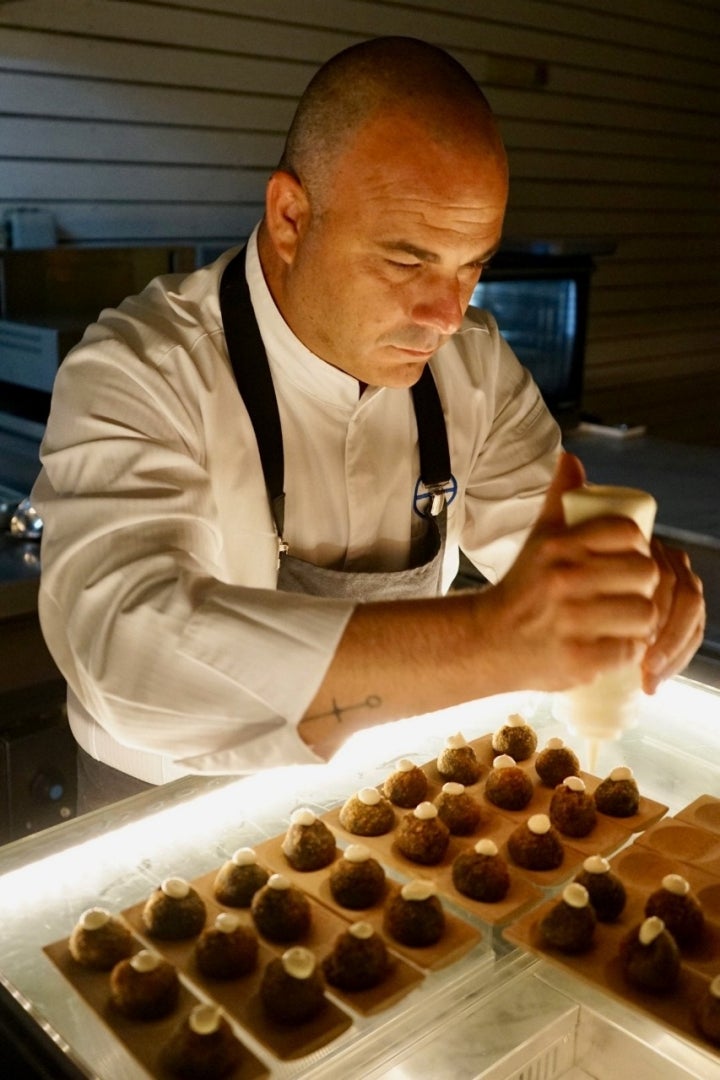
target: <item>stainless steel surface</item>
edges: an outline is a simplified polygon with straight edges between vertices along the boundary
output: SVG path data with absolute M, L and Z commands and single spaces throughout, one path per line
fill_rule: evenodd
M 25 497 L 18 505 L 10 518 L 9 529 L 11 536 L 21 540 L 39 540 L 42 534 L 44 523 L 42 518 L 29 497 Z

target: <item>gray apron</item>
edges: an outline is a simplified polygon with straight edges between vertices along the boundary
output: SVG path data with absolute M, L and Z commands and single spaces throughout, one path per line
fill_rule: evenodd
M 446 496 L 451 484 L 451 470 L 445 423 L 439 396 L 429 366 L 425 367 L 420 380 L 411 389 L 418 428 L 421 478 L 427 493 L 427 528 L 418 553 L 408 568 L 392 571 L 347 571 L 320 567 L 294 556 L 283 538 L 285 496 L 283 442 L 278 408 L 266 354 L 252 306 L 245 274 L 245 253 L 244 249 L 225 267 L 220 288 L 220 306 L 230 360 L 239 390 L 249 414 L 258 444 L 268 496 L 278 535 L 278 590 L 362 601 L 436 596 L 440 594 L 446 530 Z

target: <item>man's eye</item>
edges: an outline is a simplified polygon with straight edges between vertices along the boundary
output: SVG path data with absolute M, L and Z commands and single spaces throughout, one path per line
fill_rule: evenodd
M 472 280 L 479 279 L 488 266 L 488 262 L 479 262 L 475 263 L 469 264 L 464 268 L 462 272 L 468 280 Z
M 389 259 L 385 261 L 392 267 L 408 270 L 406 269 L 414 269 L 419 267 L 422 265 L 419 261 L 405 262 L 398 260 Z

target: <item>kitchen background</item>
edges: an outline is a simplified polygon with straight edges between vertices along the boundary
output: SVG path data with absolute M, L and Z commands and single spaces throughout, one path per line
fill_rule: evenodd
M 720 3 L 712 0 L 417 0 L 0 0 L 0 219 L 6 250 L 0 250 L 0 318 L 13 322 L 9 303 L 51 309 L 56 323 L 89 286 L 118 291 L 111 302 L 142 286 L 106 249 L 143 247 L 166 264 L 190 265 L 246 236 L 260 213 L 266 176 L 277 160 L 298 96 L 321 62 L 348 44 L 379 34 L 412 34 L 442 45 L 459 58 L 483 86 L 500 120 L 510 157 L 512 177 L 507 239 L 552 252 L 591 251 L 595 266 L 590 294 L 584 373 L 584 409 L 608 422 L 629 421 L 646 425 L 649 438 L 587 442 L 580 449 L 593 466 L 592 479 L 643 483 L 658 493 L 661 525 L 689 533 L 715 606 L 720 602 L 718 498 L 720 367 Z M 34 830 L 72 811 L 71 754 L 59 711 L 63 688 L 42 643 L 36 620 L 37 547 L 3 538 L 0 553 L 0 736 L 5 783 L 0 774 L 0 840 Z M 0 485 L 27 492 L 35 475 L 42 422 L 19 418 L 6 380 L 12 349 L 0 340 Z M 23 248 L 44 232 L 56 249 L 44 262 Z M 62 262 L 50 278 L 54 257 L 82 248 L 85 262 Z
M 0 0 L 0 214 L 18 207 L 42 208 L 54 214 L 60 243 L 225 242 L 244 237 L 259 215 L 266 173 L 276 160 L 298 96 L 317 66 L 334 52 L 362 38 L 387 33 L 420 35 L 451 50 L 482 84 L 500 119 L 511 158 L 512 184 L 507 236 L 546 240 L 611 240 L 613 255 L 598 259 L 591 301 L 585 384 L 588 410 L 652 422 L 655 433 L 719 444 L 716 406 L 720 384 L 720 64 L 720 7 L 717 0 L 418 0 L 68 0 Z

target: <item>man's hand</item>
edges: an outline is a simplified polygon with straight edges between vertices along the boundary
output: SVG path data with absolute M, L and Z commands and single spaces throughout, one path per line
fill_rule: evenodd
M 652 539 L 652 553 L 660 572 L 660 579 L 654 598 L 658 614 L 657 632 L 642 661 L 643 687 L 647 693 L 654 693 L 662 681 L 684 669 L 702 642 L 705 624 L 705 606 L 701 581 L 692 571 L 689 559 L 685 552 L 663 545 L 658 539 Z
M 560 460 L 543 509 L 516 562 L 502 581 L 483 595 L 483 606 L 492 630 L 492 653 L 506 669 L 507 683 L 553 691 L 592 681 L 598 673 L 632 662 L 641 662 L 662 624 L 655 595 L 669 575 L 662 573 L 640 530 L 632 520 L 618 517 L 602 517 L 568 528 L 564 523 L 561 494 L 584 483 L 584 471 L 578 459 L 565 453 Z M 669 623 L 656 644 L 669 641 Z M 679 635 L 685 647 L 689 648 L 689 633 Z M 672 624 L 681 612 L 674 608 L 670 612 Z
M 578 459 L 566 453 L 560 460 L 543 509 L 534 528 L 513 567 L 496 589 L 488 592 L 493 618 L 506 628 L 508 656 L 516 663 L 529 664 L 527 685 L 552 691 L 591 681 L 600 672 L 635 660 L 641 664 L 645 692 L 654 693 L 660 682 L 685 668 L 702 641 L 706 616 L 701 583 L 692 570 L 687 555 L 654 539 L 649 547 L 634 522 L 618 517 L 599 518 L 568 529 L 564 524 L 561 494 L 585 482 L 584 471 Z

